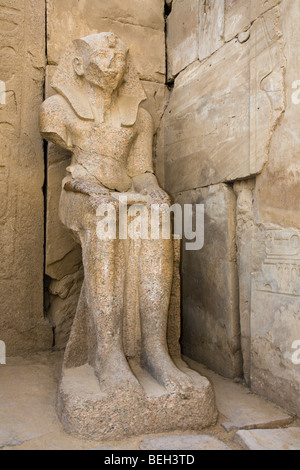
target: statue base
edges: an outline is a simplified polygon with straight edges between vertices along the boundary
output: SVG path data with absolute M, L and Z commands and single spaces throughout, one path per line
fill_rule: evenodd
M 58 393 L 57 406 L 57 411 L 65 431 L 77 437 L 96 440 L 125 438 L 150 433 L 158 433 L 175 431 L 200 430 L 215 423 L 217 418 L 214 393 L 210 382 L 195 371 L 191 370 L 182 360 L 174 361 L 179 369 L 191 377 L 194 383 L 194 388 L 187 394 L 179 393 L 171 393 L 155 381 L 150 374 L 140 367 L 137 361 L 129 361 L 132 370 L 141 386 L 136 389 L 128 390 L 113 390 L 106 392 L 101 391 L 98 381 L 91 366 L 85 365 L 80 367 L 63 370 Z

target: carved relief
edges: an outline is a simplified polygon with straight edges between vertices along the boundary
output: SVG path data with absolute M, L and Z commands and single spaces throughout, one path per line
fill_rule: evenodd
M 293 232 L 281 230 L 268 230 L 266 233 L 265 243 L 266 249 L 266 258 L 263 264 L 262 272 L 257 275 L 257 290 L 281 294 L 285 294 L 297 296 L 300 295 L 300 234 Z
M 270 141 L 279 118 L 285 109 L 284 86 L 284 71 L 285 63 L 281 48 L 281 44 L 282 32 L 278 29 L 279 13 L 278 8 L 275 8 L 256 20 L 251 30 L 251 38 L 250 53 L 251 57 L 250 68 L 250 173 L 254 174 L 261 171 L 268 158 Z
M 14 263 L 16 246 L 15 239 L 17 219 L 17 196 L 16 191 L 10 181 L 14 174 L 14 165 L 18 164 L 21 124 L 21 109 L 18 105 L 21 101 L 23 75 L 22 70 L 22 60 L 18 55 L 22 49 L 20 45 L 24 40 L 24 27 L 25 7 L 24 2 L 17 1 L 1 0 L 0 9 L 0 79 L 3 84 L 1 88 L 0 117 L 0 226 L 1 233 L 0 238 L 0 279 L 12 278 L 15 273 Z

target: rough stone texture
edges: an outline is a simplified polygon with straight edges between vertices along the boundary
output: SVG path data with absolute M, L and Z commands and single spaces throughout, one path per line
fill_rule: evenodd
M 0 316 L 0 339 L 5 342 L 8 355 L 19 354 L 50 348 L 52 343 L 52 332 L 49 324 L 44 320 L 43 311 L 43 248 L 44 232 L 43 203 L 44 161 L 43 144 L 38 131 L 38 118 L 39 108 L 43 98 L 43 89 L 45 58 L 44 52 L 45 22 L 44 3 L 37 0 L 16 1 L 12 3 L 7 0 L 0 4 L 0 79 L 5 85 L 6 92 L 2 94 L 0 109 L 0 234 L 0 295 L 1 299 Z
M 272 428 L 289 425 L 293 422 L 293 418 L 288 413 L 264 399 L 250 392 L 248 388 L 241 384 L 235 383 L 218 375 L 205 367 L 185 357 L 184 359 L 192 369 L 196 370 L 202 375 L 208 378 L 212 383 L 215 391 L 216 397 L 217 408 L 219 412 L 226 420 L 221 424 L 227 432 L 239 429 Z
M 166 189 L 172 193 L 209 185 L 248 177 L 261 171 L 268 158 L 269 153 L 270 137 L 284 109 L 283 81 L 284 59 L 281 48 L 281 33 L 279 29 L 279 10 L 275 8 L 254 23 L 251 29 L 250 40 L 241 43 L 236 39 L 226 44 L 203 63 L 196 62 L 190 66 L 177 77 L 167 110 L 164 116 L 165 167 Z
M 129 46 L 134 56 L 137 69 L 143 79 L 164 83 L 165 71 L 164 7 L 164 0 L 143 0 L 142 5 L 140 0 L 136 0 L 126 3 L 122 0 L 69 0 L 62 2 L 58 0 L 51 0 L 47 1 L 48 9 L 48 64 L 57 64 L 67 46 L 76 38 L 106 31 L 114 32 Z
M 199 25 L 199 0 L 175 0 L 172 5 L 172 10 L 167 19 L 167 49 L 168 71 L 168 79 L 170 80 L 185 68 L 193 62 L 198 59 Z
M 178 435 L 164 437 L 148 439 L 144 439 L 140 445 L 141 450 L 208 450 L 232 450 L 228 446 L 218 439 L 208 435 L 186 435 L 182 436 Z
M 269 429 L 265 430 L 243 431 L 238 431 L 235 436 L 235 441 L 247 450 L 278 450 L 282 451 L 293 450 L 300 450 L 300 428 L 292 428 L 271 430 Z
M 199 430 L 215 423 L 216 419 L 216 412 L 214 406 L 214 395 L 210 383 L 196 372 L 189 369 L 182 361 L 176 365 L 193 379 L 194 387 L 193 392 L 182 399 L 179 393 L 169 393 L 162 387 L 144 370 L 137 363 L 131 362 L 131 367 L 134 371 L 142 387 L 140 390 L 128 390 L 118 391 L 114 394 L 104 394 L 100 391 L 98 382 L 91 367 L 87 365 L 79 368 L 65 370 L 60 385 L 58 400 L 58 412 L 61 417 L 64 428 L 67 432 L 90 439 L 117 439 L 141 434 L 182 430 Z
M 231 188 L 223 184 L 186 192 L 176 196 L 176 202 L 182 204 L 204 204 L 205 217 L 204 226 L 204 247 L 199 251 L 183 251 L 182 272 L 183 347 L 185 354 L 194 359 L 207 365 L 221 374 L 230 377 L 238 377 L 241 373 L 241 355 L 238 302 L 238 284 L 236 268 L 235 226 L 236 222 L 236 198 Z

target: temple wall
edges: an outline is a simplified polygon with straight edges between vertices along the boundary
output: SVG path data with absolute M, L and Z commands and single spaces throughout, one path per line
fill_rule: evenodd
M 173 0 L 167 20 L 167 35 L 168 81 L 172 90 L 161 128 L 165 160 L 165 187 L 179 203 L 205 203 L 205 245 L 200 252 L 183 252 L 182 273 L 183 352 L 225 376 L 233 378 L 243 375 L 251 388 L 295 413 L 300 413 L 300 366 L 295 363 L 295 342 L 300 340 L 300 294 L 299 135 L 299 81 L 299 37 L 300 3 L 292 0 L 250 0 Z
M 44 319 L 43 300 L 44 252 L 44 156 L 43 141 L 39 132 L 38 119 L 39 109 L 43 99 L 43 89 L 45 70 L 45 4 L 39 0 L 2 0 L 0 8 L 0 188 L 0 339 L 5 342 L 8 356 L 52 348 L 52 330 L 48 321 Z

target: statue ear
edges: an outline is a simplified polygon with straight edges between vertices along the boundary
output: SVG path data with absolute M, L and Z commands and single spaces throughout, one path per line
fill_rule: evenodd
M 75 57 L 73 60 L 73 67 L 75 71 L 78 76 L 82 76 L 84 74 L 83 59 L 80 57 Z

